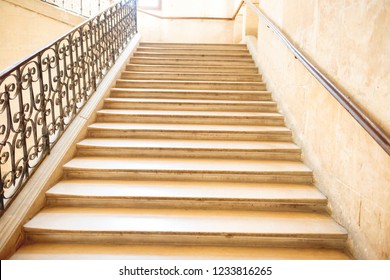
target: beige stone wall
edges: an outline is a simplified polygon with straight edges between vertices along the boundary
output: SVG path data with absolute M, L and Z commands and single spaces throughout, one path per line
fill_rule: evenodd
M 232 43 L 241 41 L 241 36 L 234 33 L 241 32 L 241 28 L 236 28 L 234 21 L 226 20 L 217 20 L 161 19 L 141 13 L 138 13 L 138 28 L 142 36 L 142 41 L 168 42 L 197 43 Z M 229 18 L 234 14 L 237 5 L 235 0 L 200 0 L 196 1 L 188 0 L 163 0 L 161 10 L 151 10 L 148 12 L 164 17 L 206 17 Z
M 0 71 L 14 64 L 21 59 L 25 57 L 59 37 L 84 20 L 83 18 L 64 12 L 38 0 L 0 0 L 0 32 L 1 36 L 0 53 Z
M 314 170 L 316 185 L 329 197 L 331 214 L 349 231 L 349 248 L 357 259 L 390 259 L 390 158 L 357 123 L 311 75 L 264 24 L 259 22 L 257 53 L 260 53 L 258 62 L 268 85 L 279 105 L 280 110 L 285 114 L 288 125 L 293 131 L 296 142 L 303 147 L 305 162 Z M 260 7 L 268 15 L 305 54 L 319 65 L 318 66 L 390 135 L 390 38 L 388 34 L 390 26 L 390 1 L 373 0 L 369 1 L 352 0 L 348 1 L 336 0 L 276 0 L 270 1 L 260 0 Z

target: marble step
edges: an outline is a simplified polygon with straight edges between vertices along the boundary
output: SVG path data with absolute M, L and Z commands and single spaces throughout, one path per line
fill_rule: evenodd
M 132 55 L 135 57 L 142 57 L 165 58 L 182 58 L 197 59 L 222 60 L 234 58 L 235 59 L 252 60 L 252 55 L 248 52 L 244 53 L 246 54 L 238 53 L 239 54 L 233 53 L 229 53 L 227 54 L 223 52 L 209 54 L 202 52 L 185 53 L 181 52 L 169 53 L 163 52 L 159 52 L 141 51 L 137 49 L 137 51 Z
M 257 91 L 266 90 L 266 86 L 264 82 L 232 82 L 226 81 L 222 82 L 214 81 L 185 81 L 163 80 L 158 81 L 154 80 L 150 80 L 146 81 L 144 80 L 122 79 L 117 79 L 115 87 L 124 88 L 137 88 L 160 89 L 175 89 L 173 90 L 182 89 L 207 90 L 238 90 L 243 91 L 247 90 L 252 91 Z
M 346 231 L 325 213 L 305 212 L 236 211 L 228 210 L 137 209 L 125 208 L 53 207 L 44 209 L 24 225 L 24 231 L 29 242 L 43 242 L 105 244 L 145 244 L 178 245 L 261 246 L 316 248 L 343 248 L 347 237 Z
M 277 112 L 277 106 L 275 102 L 271 101 L 250 101 L 228 100 L 213 100 L 191 99 L 179 99 L 147 98 L 106 98 L 104 104 L 104 109 L 116 109 L 139 110 L 167 110 L 174 111 L 172 110 L 195 111 L 219 111 L 242 112 Z
M 88 137 L 107 138 L 150 138 L 154 139 L 157 137 L 163 139 L 180 139 L 203 140 L 236 140 L 259 141 L 272 141 L 283 142 L 292 141 L 292 135 L 290 130 L 281 126 L 277 127 L 267 126 L 243 126 L 221 125 L 202 125 L 188 124 L 184 126 L 179 124 L 144 123 L 94 123 L 88 127 Z
M 127 157 L 135 156 L 136 157 L 169 157 L 174 154 L 175 157 L 194 158 L 205 158 L 248 159 L 301 160 L 301 149 L 294 144 L 282 142 L 232 141 L 200 140 L 168 139 L 131 139 L 93 138 L 89 138 L 83 140 L 77 144 L 77 152 L 79 156 L 104 156 Z
M 221 81 L 244 82 L 244 81 L 251 82 L 261 82 L 262 78 L 260 74 L 242 75 L 238 76 L 238 75 L 226 73 L 199 73 L 165 72 L 150 72 L 128 71 L 124 71 L 121 75 L 121 79 L 146 80 L 171 80 L 178 81 L 176 80 L 191 81 L 216 81 L 223 82 Z
M 273 184 L 218 182 L 172 181 L 130 181 L 108 180 L 62 180 L 46 192 L 47 205 L 51 207 L 55 206 L 90 207 L 108 207 L 147 208 L 206 209 L 235 210 L 302 211 L 324 211 L 327 204 L 327 198 L 311 185 L 283 184 Z
M 102 109 L 97 112 L 97 122 L 121 122 L 144 123 L 154 123 L 177 124 L 211 124 L 234 125 L 245 125 L 276 126 L 280 126 L 284 125 L 284 119 L 283 115 L 276 113 L 243 112 L 203 111 L 178 111 L 156 110 L 135 110 L 113 109 Z
M 311 184 L 313 180 L 312 175 L 312 171 L 302 163 L 297 161 L 253 160 L 221 159 L 199 158 L 178 158 L 172 157 L 168 158 L 138 157 L 125 158 L 105 157 L 76 157 L 64 165 L 63 168 L 65 178 L 82 179 L 110 179 L 114 178 L 118 180 L 176 180 L 232 182 L 263 183 L 284 183 Z
M 170 49 L 183 49 L 202 50 L 206 49 L 207 50 L 247 50 L 247 46 L 244 44 L 198 44 L 176 43 L 168 43 L 146 42 L 142 42 L 138 45 L 141 47 L 157 48 Z
M 237 50 L 231 49 L 220 50 L 216 49 L 197 49 L 188 47 L 176 48 L 169 48 L 155 47 L 139 46 L 136 51 L 139 52 L 155 53 L 176 54 L 180 55 L 181 54 L 194 54 L 215 55 L 246 55 L 250 54 L 248 50 L 246 49 L 235 49 Z
M 129 97 L 140 98 L 175 99 L 190 99 L 213 100 L 220 100 L 243 101 L 272 101 L 271 93 L 268 91 L 253 91 L 211 90 L 189 90 L 167 89 L 161 89 L 157 90 L 153 89 L 127 88 L 112 88 L 110 96 L 114 98 L 131 98 Z
M 11 260 L 230 260 L 234 259 L 249 260 L 321 260 L 350 260 L 349 256 L 341 250 L 331 249 L 308 249 L 286 248 L 244 247 L 202 246 L 186 246 L 152 245 L 119 245 L 97 244 L 75 244 L 67 243 L 63 244 L 49 243 L 36 243 L 22 246 L 11 258 Z
M 193 66 L 185 65 L 181 65 L 177 66 L 173 65 L 156 65 L 138 64 L 134 64 L 130 63 L 126 65 L 126 71 L 130 71 L 153 72 L 169 72 L 192 73 L 225 73 L 234 74 L 238 76 L 242 75 L 253 74 L 258 74 L 259 70 L 254 66 L 240 66 L 230 67 L 214 65 L 206 66 L 201 66 L 191 65 Z
M 255 65 L 253 60 L 251 56 L 247 55 L 243 57 L 241 56 L 234 56 L 212 55 L 182 55 L 177 56 L 169 54 L 158 55 L 152 54 L 143 54 L 145 55 L 135 53 L 130 59 L 130 63 L 139 63 L 140 59 L 144 59 L 156 61 L 169 61 L 165 64 L 169 64 L 173 61 L 178 62 L 189 61 L 191 65 L 193 61 L 198 64 L 207 63 L 221 64 L 226 65 L 230 63 L 235 63 L 239 62 L 243 64 L 249 63 L 251 65 Z M 149 64 L 154 64 L 153 62 Z
M 252 59 L 245 60 L 232 58 L 226 59 L 218 59 L 210 60 L 206 59 L 174 58 L 162 58 L 140 57 L 130 57 L 130 63 L 135 64 L 161 65 L 188 65 L 211 66 L 218 66 L 218 65 L 227 67 L 246 66 L 250 66 L 254 68 L 255 64 Z

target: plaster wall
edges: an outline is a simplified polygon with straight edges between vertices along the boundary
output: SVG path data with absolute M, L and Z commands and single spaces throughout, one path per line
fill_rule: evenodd
M 390 158 L 349 114 L 311 75 L 271 31 L 260 21 L 258 32 L 257 61 L 269 88 L 278 102 L 280 111 L 284 113 L 288 125 L 293 131 L 296 142 L 303 148 L 304 160 L 314 171 L 316 184 L 329 199 L 329 207 L 334 218 L 349 231 L 348 248 L 357 259 L 390 259 Z M 390 135 L 390 124 L 390 37 L 388 33 L 390 26 L 390 1 L 374 0 L 370 1 L 348 0 L 278 0 L 270 1 L 260 0 L 260 9 L 273 20 L 292 41 L 298 47 L 338 86 Z
M 10 66 L 44 46 L 50 43 L 68 31 L 76 25 L 86 19 L 68 13 L 37 0 L 0 0 L 0 32 L 1 36 L 0 53 L 0 71 Z
M 237 28 L 234 21 L 230 20 L 188 19 L 169 19 L 166 17 L 199 17 L 222 18 L 228 18 L 232 17 L 236 9 L 237 5 L 235 0 L 216 0 L 212 1 L 206 0 L 200 0 L 196 1 L 188 0 L 163 0 L 161 10 L 150 10 L 149 12 L 164 18 L 162 19 L 142 13 L 138 13 L 138 27 L 143 41 L 166 42 L 197 43 L 238 43 L 241 39 L 241 35 L 237 36 L 237 32 L 241 33 L 241 29 Z

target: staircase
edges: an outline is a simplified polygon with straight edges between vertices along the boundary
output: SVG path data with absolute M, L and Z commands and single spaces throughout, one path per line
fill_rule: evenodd
M 312 171 L 302 163 L 299 148 L 292 141 L 291 131 L 284 126 L 284 118 L 278 111 L 245 45 L 167 44 L 141 43 L 107 99 L 103 109 L 97 112 L 96 122 L 89 127 L 87 138 L 78 143 L 76 157 L 63 166 L 64 178 L 47 192 L 47 207 L 24 225 L 27 242 L 13 255 L 12 259 L 348 259 L 343 251 L 348 233 L 326 213 L 327 199 L 313 185 Z

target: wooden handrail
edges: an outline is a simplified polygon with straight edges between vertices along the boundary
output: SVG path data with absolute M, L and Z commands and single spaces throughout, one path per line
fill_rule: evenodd
M 361 110 L 357 104 L 356 104 L 324 75 L 318 68 L 314 66 L 312 62 L 298 50 L 282 32 L 265 14 L 261 12 L 259 8 L 254 5 L 248 0 L 243 1 L 258 15 L 258 17 L 264 21 L 268 28 L 272 30 L 294 55 L 305 67 L 331 94 L 355 119 L 384 150 L 390 156 L 390 138 L 382 128 L 381 128 Z
M 163 16 L 153 13 L 147 11 L 139 8 L 137 9 L 138 11 L 143 13 L 160 19 L 179 20 L 222 20 L 231 21 L 235 20 L 238 14 L 244 3 L 244 1 L 241 1 L 241 2 L 236 9 L 232 17 L 179 17 Z

